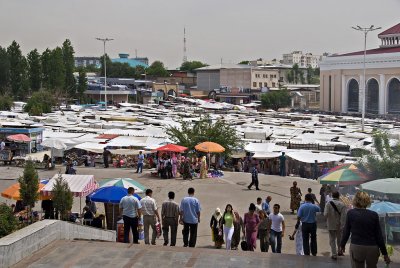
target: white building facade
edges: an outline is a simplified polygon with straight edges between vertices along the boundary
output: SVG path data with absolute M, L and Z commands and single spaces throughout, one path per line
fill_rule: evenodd
M 295 51 L 287 54 L 283 54 L 283 58 L 282 63 L 284 64 L 293 65 L 298 63 L 299 67 L 308 68 L 308 67 L 317 68 L 319 67 L 319 63 L 322 59 L 322 55 L 314 55 L 311 53 L 305 53 L 304 55 L 302 51 Z
M 381 40 L 382 44 L 379 48 L 367 50 L 366 61 L 366 76 L 363 75 L 363 58 L 364 52 L 360 51 L 341 55 L 336 55 L 324 58 L 320 65 L 321 72 L 320 77 L 321 96 L 320 105 L 320 110 L 347 113 L 351 112 L 358 113 L 362 113 L 362 100 L 365 95 L 365 112 L 368 114 L 400 114 L 400 23 L 377 35 Z M 366 89 L 364 92 L 364 82 L 365 81 Z

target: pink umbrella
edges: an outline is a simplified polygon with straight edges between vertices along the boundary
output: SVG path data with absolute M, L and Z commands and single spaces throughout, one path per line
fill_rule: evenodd
M 25 143 L 23 142 L 28 142 L 32 141 L 32 139 L 26 135 L 24 134 L 14 134 L 16 135 L 11 135 L 7 137 L 8 140 L 16 142 L 20 142 Z

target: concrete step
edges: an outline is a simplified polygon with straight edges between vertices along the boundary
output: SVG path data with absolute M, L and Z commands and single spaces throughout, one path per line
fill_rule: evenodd
M 320 267 L 328 268 L 339 267 L 351 267 L 348 256 L 341 257 L 336 261 L 326 257 L 300 256 L 285 254 L 279 254 L 255 252 L 231 251 L 203 248 L 190 248 L 163 246 L 138 245 L 108 242 L 59 240 L 50 244 L 29 257 L 24 259 L 13 267 L 47 268 L 54 267 L 111 267 L 113 268 L 122 267 L 126 268 L 131 267 L 171 267 L 176 268 L 185 267 L 212 268 L 235 267 L 239 268 L 250 267 L 258 268 L 261 267 L 293 267 L 300 268 L 305 267 L 309 268 Z M 384 267 L 383 261 L 380 260 L 378 267 Z M 398 264 L 391 264 L 390 267 L 400 267 Z

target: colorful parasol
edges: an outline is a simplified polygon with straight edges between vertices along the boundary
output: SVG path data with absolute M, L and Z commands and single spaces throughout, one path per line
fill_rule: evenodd
M 324 175 L 319 178 L 321 184 L 338 184 L 343 186 L 352 185 L 358 185 L 370 180 L 368 176 L 364 173 L 357 169 L 338 169 L 338 170 L 328 173 Z
M 90 200 L 96 202 L 108 203 L 119 204 L 121 199 L 128 193 L 126 188 L 117 186 L 106 186 L 108 187 L 103 187 L 99 188 L 89 195 Z M 135 193 L 134 196 L 140 201 L 141 197 Z
M 157 151 L 174 152 L 178 153 L 182 153 L 188 149 L 188 148 L 183 146 L 172 144 L 169 144 L 162 146 L 154 150 Z
M 343 165 L 339 165 L 328 170 L 328 173 L 330 173 L 337 170 L 346 169 L 358 169 L 356 165 L 354 164 L 341 164 Z
M 146 187 L 134 180 L 129 178 L 115 178 L 111 179 L 106 179 L 101 182 L 100 183 L 100 187 L 115 186 L 117 186 L 125 188 L 133 187 L 135 189 L 135 193 L 142 193 L 145 191 Z
M 18 183 L 16 183 L 5 189 L 1 194 L 1 196 L 7 198 L 7 199 L 20 200 L 20 184 Z M 41 194 L 39 196 L 39 200 L 47 200 L 51 199 L 51 196 L 45 196 Z M 46 185 L 42 183 L 39 183 L 39 187 L 38 191 L 40 194 L 41 189 Z
M 7 136 L 7 139 L 11 141 L 18 142 L 19 142 L 23 143 L 32 141 L 32 139 L 26 135 L 24 134 L 14 134 L 16 135 L 11 135 Z
M 209 153 L 220 153 L 225 151 L 225 148 L 220 145 L 220 144 L 212 142 L 204 142 L 195 146 L 195 149 L 198 151 Z

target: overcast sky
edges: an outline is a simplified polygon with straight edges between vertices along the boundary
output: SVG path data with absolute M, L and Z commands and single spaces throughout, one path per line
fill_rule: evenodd
M 242 60 L 259 58 L 280 59 L 282 54 L 296 50 L 318 54 L 325 52 L 339 53 L 363 49 L 363 34 L 355 31 L 349 27 L 358 24 L 362 26 L 376 25 L 386 29 L 400 22 L 400 0 L 277 0 L 97 0 L 0 0 L 0 46 L 8 46 L 14 39 L 19 43 L 24 53 L 36 48 L 41 51 L 48 47 L 52 48 L 60 44 L 68 37 L 72 42 L 77 56 L 99 56 L 103 52 L 102 44 L 94 37 L 107 37 L 116 39 L 107 44 L 107 52 L 114 58 L 120 52 L 125 52 L 134 57 L 136 48 L 139 56 L 147 56 L 151 61 L 162 60 L 168 68 L 175 68 L 181 64 L 183 56 L 183 27 L 187 32 L 187 52 L 188 60 L 198 60 L 211 64 L 219 63 L 222 57 L 224 63 L 236 63 Z M 375 32 L 369 36 L 368 47 L 378 47 L 379 41 Z

